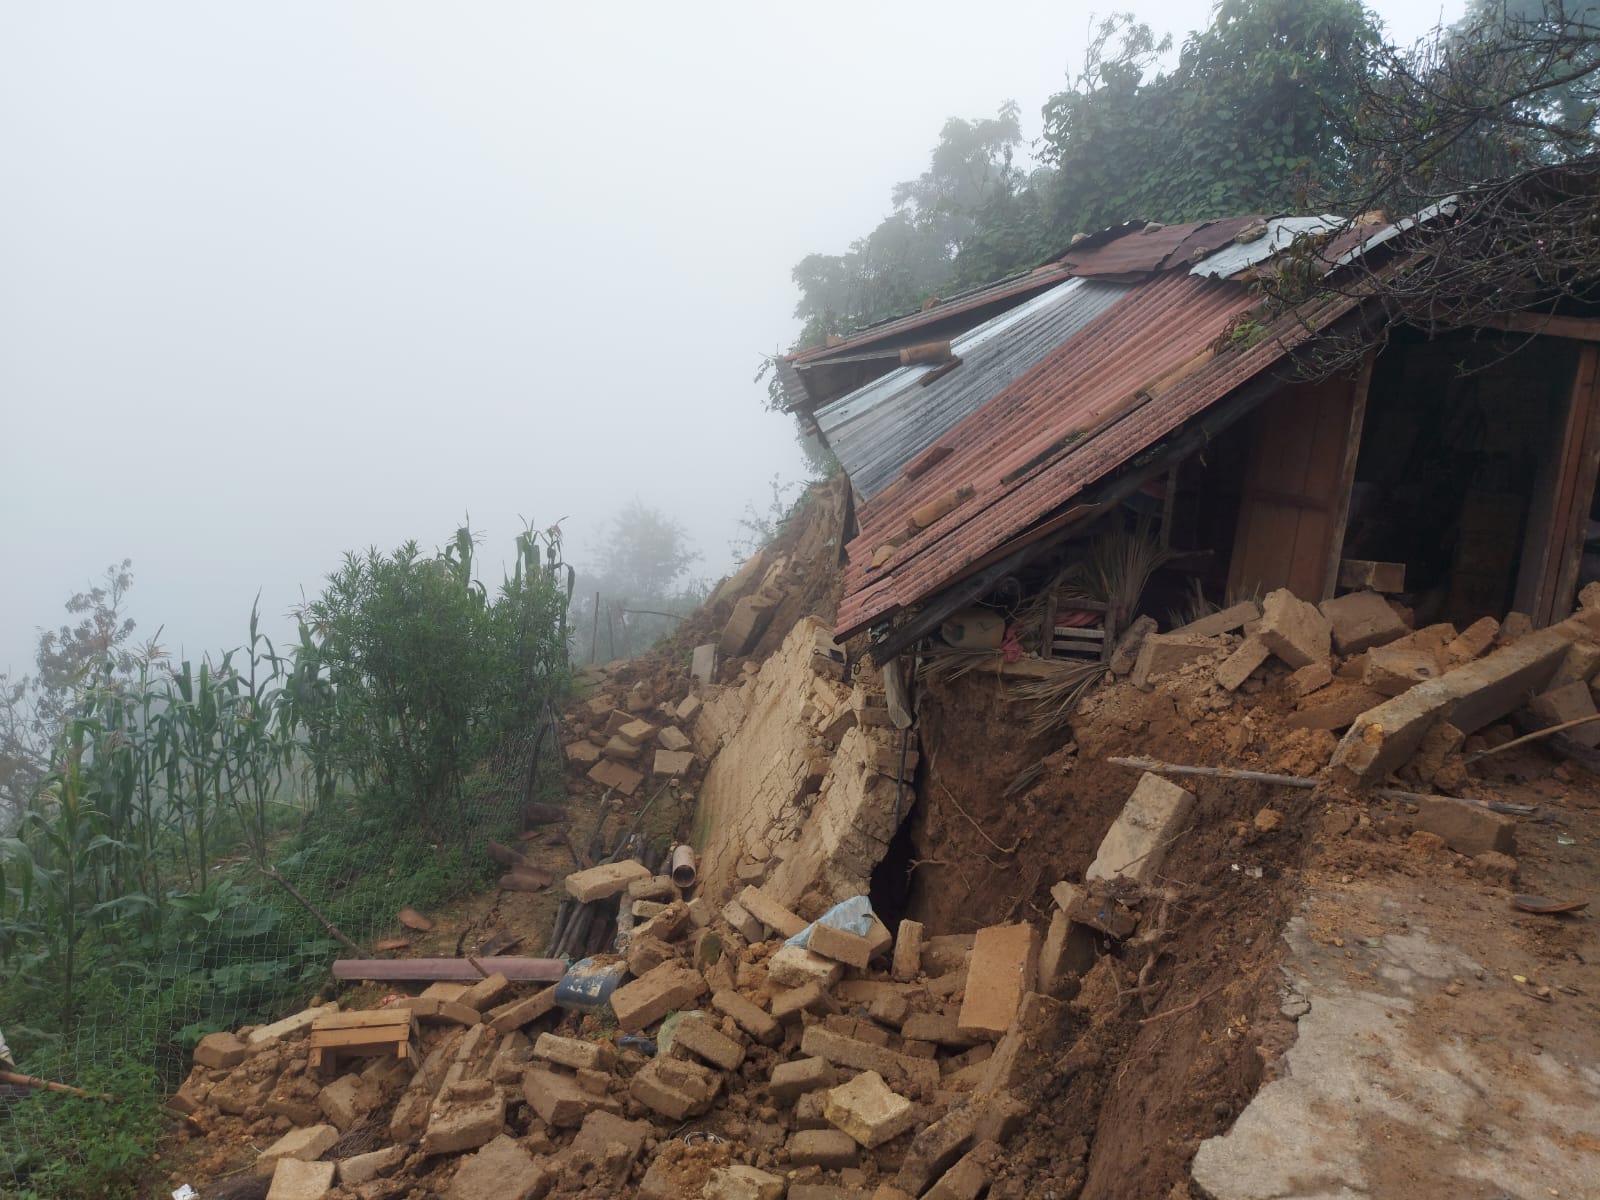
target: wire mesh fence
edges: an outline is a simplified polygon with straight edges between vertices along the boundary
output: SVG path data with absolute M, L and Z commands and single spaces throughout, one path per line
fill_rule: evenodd
M 221 830 L 204 886 L 192 886 L 174 847 L 165 849 L 171 889 L 124 904 L 112 919 L 65 930 L 18 922 L 20 881 L 8 880 L 13 908 L 6 965 L 0 969 L 0 1024 L 15 1059 L 16 1073 L 79 1088 L 86 1097 L 30 1085 L 0 1084 L 0 1197 L 10 1200 L 66 1200 L 73 1197 L 144 1194 L 130 1189 L 130 1154 L 149 1143 L 162 1122 L 162 1104 L 190 1070 L 193 1047 L 205 1033 L 270 1021 L 329 991 L 331 960 L 352 954 L 328 926 L 362 947 L 402 932 L 396 917 L 402 908 L 433 908 L 490 885 L 495 869 L 481 852 L 486 839 L 513 839 L 523 805 L 541 790 L 529 776 L 538 761 L 544 782 L 556 769 L 550 738 L 535 729 L 509 736 L 463 780 L 456 794 L 418 820 L 391 803 L 341 790 L 318 801 L 310 785 L 284 787 L 272 801 L 272 831 L 264 846 Z

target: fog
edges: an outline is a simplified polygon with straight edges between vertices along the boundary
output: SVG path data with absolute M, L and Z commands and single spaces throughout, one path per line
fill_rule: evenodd
M 1036 136 L 1040 106 L 1081 60 L 1089 12 L 1063 3 L 536 5 L 525 3 L 12 3 L 0 7 L 0 487 L 0 670 L 28 671 L 35 628 L 60 622 L 62 600 L 123 556 L 135 563 L 131 614 L 170 649 L 196 655 L 239 643 L 256 592 L 271 627 L 352 548 L 442 544 L 469 513 L 493 579 L 525 517 L 541 527 L 562 520 L 570 556 L 583 561 L 606 516 L 634 495 L 682 521 L 702 555 L 701 574 L 723 574 L 745 503 L 765 504 L 768 480 L 805 474 L 789 420 L 763 411 L 759 358 L 794 339 L 792 264 L 811 251 L 838 252 L 886 213 L 892 184 L 920 173 L 945 117 L 989 115 L 1013 98 Z M 1396 40 L 1411 41 L 1440 19 L 1440 11 L 1386 0 L 1376 6 Z M 1201 5 L 1142 2 L 1138 16 L 1178 35 L 1207 17 Z

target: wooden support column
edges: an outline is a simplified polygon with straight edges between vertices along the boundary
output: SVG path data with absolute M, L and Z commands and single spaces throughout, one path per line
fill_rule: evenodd
M 1574 604 L 1589 513 L 1600 469 L 1600 370 L 1600 345 L 1584 344 L 1579 354 L 1548 491 L 1535 499 L 1524 550 L 1525 559 L 1519 574 L 1518 600 L 1540 628 L 1566 617 Z

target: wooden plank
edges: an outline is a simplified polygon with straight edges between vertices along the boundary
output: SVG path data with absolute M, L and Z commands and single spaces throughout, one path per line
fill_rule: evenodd
M 310 1043 L 313 1047 L 326 1048 L 383 1045 L 391 1045 L 407 1041 L 411 1033 L 409 1022 L 404 1026 L 366 1029 L 358 1028 L 314 1031 Z
M 1575 603 L 1590 509 L 1600 475 L 1600 366 L 1600 347 L 1591 345 L 1582 348 L 1571 405 L 1582 426 L 1581 442 L 1574 460 L 1564 529 L 1557 530 L 1561 538 L 1555 550 L 1555 575 L 1550 594 L 1551 622 L 1559 620 L 1572 610 Z
M 1600 342 L 1600 319 L 1544 315 L 1531 313 L 1516 313 L 1485 319 L 1479 323 L 1481 327 L 1518 333 L 1547 336 L 1589 342 Z
M 394 960 L 362 959 L 341 959 L 333 961 L 332 972 L 335 979 L 394 982 L 443 981 L 476 983 L 484 976 L 466 958 L 414 958 Z M 561 958 L 501 957 L 495 960 L 495 969 L 513 982 L 556 982 L 565 976 L 566 964 Z
M 1531 493 L 1524 533 L 1522 558 L 1517 573 L 1514 608 L 1529 614 L 1536 627 L 1546 626 L 1555 619 L 1555 592 L 1576 499 L 1577 479 L 1583 472 L 1583 453 L 1588 437 L 1590 398 L 1596 379 L 1596 349 L 1586 345 L 1577 357 L 1570 390 L 1563 410 L 1556 414 L 1553 443 L 1541 458 Z M 1582 519 L 1586 519 L 1590 495 L 1581 499 Z
M 325 1030 L 400 1025 L 408 1025 L 410 1018 L 408 1009 L 398 1008 L 351 1011 L 328 1014 L 315 1019 L 312 1026 L 313 1032 Z
M 1333 494 L 1334 507 L 1331 515 L 1323 588 L 1319 599 L 1332 599 L 1340 578 L 1343 547 L 1347 530 L 1350 504 L 1364 428 L 1364 421 L 1376 352 L 1369 352 L 1363 360 L 1351 389 L 1343 436 L 1343 456 Z

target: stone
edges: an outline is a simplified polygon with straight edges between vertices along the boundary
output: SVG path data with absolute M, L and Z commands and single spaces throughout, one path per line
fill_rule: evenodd
M 1059 908 L 1052 913 L 1051 922 L 1041 947 L 1038 970 L 1038 990 L 1046 995 L 1055 995 L 1067 980 L 1083 975 L 1093 964 L 1098 955 L 1095 937 L 1090 929 L 1071 920 L 1066 912 Z
M 789 1103 L 807 1093 L 834 1086 L 837 1081 L 837 1074 L 832 1065 L 822 1058 L 802 1058 L 778 1062 L 773 1068 L 769 1078 L 768 1091 L 778 1103 Z
M 714 684 L 717 667 L 717 645 L 708 643 L 694 648 L 691 659 L 691 676 L 698 684 L 709 685 Z M 680 704 L 679 719 L 688 719 Z
M 259 1048 L 271 1042 L 286 1038 L 309 1029 L 317 1017 L 340 1011 L 337 1004 L 329 1004 L 311 1008 L 284 1018 L 277 1022 L 251 1030 L 245 1039 L 250 1047 Z
M 346 1132 L 378 1107 L 382 1099 L 379 1087 L 352 1073 L 340 1077 L 321 1089 L 318 1095 L 318 1103 L 322 1113 L 340 1132 Z
M 1515 856 L 1515 818 L 1462 802 L 1430 797 L 1418 800 L 1418 811 L 1414 819 L 1415 828 L 1438 835 L 1452 851 L 1471 857 L 1491 852 Z
M 437 1099 L 419 1146 L 424 1154 L 454 1153 L 482 1146 L 505 1130 L 505 1100 L 490 1080 L 473 1080 L 446 1086 Z
M 751 652 L 769 624 L 774 606 L 773 602 L 759 593 L 743 595 L 735 604 L 722 633 L 717 649 L 721 655 L 732 658 L 741 657 Z
M 636 930 L 628 941 L 626 957 L 628 969 L 635 976 L 642 976 L 662 965 L 673 961 L 678 957 L 676 948 L 662 940 L 647 934 L 641 934 Z
M 673 1045 L 675 1050 L 679 1048 L 727 1072 L 735 1072 L 745 1059 L 744 1047 L 718 1030 L 709 1017 L 679 1021 Z
M 1022 996 L 1036 987 L 1040 942 L 1037 930 L 1029 922 L 987 927 L 976 932 L 965 996 L 958 1019 L 960 1032 L 974 1036 L 999 1038 L 1010 1027 Z
M 1172 631 L 1175 635 L 1210 638 L 1239 629 L 1249 622 L 1257 620 L 1261 614 L 1259 606 L 1252 600 L 1246 600 L 1200 618 Z
M 868 937 L 837 928 L 819 921 L 812 928 L 807 946 L 813 953 L 859 970 L 865 970 L 872 957 L 873 943 Z
M 1337 576 L 1338 587 L 1350 589 L 1363 589 L 1392 594 L 1405 592 L 1405 563 L 1350 559 L 1341 559 Z
M 723 907 L 720 915 L 727 924 L 747 942 L 754 944 L 764 941 L 761 923 L 736 900 L 730 900 Z
M 1194 795 L 1158 775 L 1146 772 L 1119 816 L 1101 842 L 1096 858 L 1085 873 L 1085 881 L 1122 880 L 1143 883 L 1153 880 L 1159 871 L 1171 842 L 1185 827 L 1194 803 Z
M 1528 695 L 1543 691 L 1568 650 L 1570 631 L 1557 626 L 1521 638 L 1516 644 L 1502 647 L 1482 658 L 1457 667 L 1361 714 L 1343 737 L 1332 758 L 1332 766 L 1348 771 L 1359 781 L 1378 780 L 1406 763 L 1415 753 L 1428 729 L 1439 719 L 1447 720 L 1468 735 L 1519 707 Z
M 1293 729 L 1318 729 L 1333 732 L 1347 729 L 1364 713 L 1384 702 L 1386 696 L 1370 688 L 1360 687 L 1342 691 L 1337 695 L 1301 709 L 1290 716 L 1287 723 Z
M 1476 659 L 1485 653 L 1496 641 L 1500 632 L 1500 622 L 1492 617 L 1486 616 L 1476 621 L 1447 644 L 1445 648 L 1445 656 L 1451 663 L 1458 664 Z
M 533 1052 L 534 1057 L 576 1070 L 581 1069 L 609 1071 L 616 1065 L 616 1054 L 611 1044 L 561 1036 L 546 1032 L 539 1035 L 534 1045 Z
M 900 923 L 897 931 L 892 962 L 892 977 L 901 982 L 913 982 L 920 973 L 924 926 L 919 922 L 903 919 Z
M 1108 669 L 1118 676 L 1126 676 L 1133 670 L 1146 637 L 1158 630 L 1157 622 L 1149 616 L 1140 616 L 1135 619 L 1118 639 L 1107 663 Z
M 900 1027 L 904 1040 L 926 1042 L 948 1049 L 964 1050 L 978 1044 L 981 1040 L 980 1036 L 962 1031 L 956 1016 L 948 1012 L 942 1011 L 933 1013 L 915 1013 L 908 1016 Z
M 602 865 L 568 874 L 565 880 L 565 887 L 569 896 L 579 903 L 587 903 L 612 897 L 626 892 L 630 883 L 637 879 L 650 878 L 653 874 L 643 864 L 631 859 Z
M 794 988 L 813 982 L 823 989 L 832 987 L 841 977 L 843 968 L 839 963 L 822 957 L 803 947 L 784 945 L 770 957 L 767 964 L 769 977 L 773 983 L 781 987 Z
M 945 1116 L 916 1133 L 893 1182 L 900 1190 L 912 1196 L 920 1196 L 959 1159 L 972 1142 L 981 1113 L 981 1106 L 970 1103 L 950 1110 Z
M 632 718 L 617 728 L 615 734 L 636 746 L 642 746 L 649 741 L 655 733 L 655 727 L 648 722 L 637 718 Z
M 1147 689 L 1155 679 L 1176 671 L 1184 666 L 1216 653 L 1219 647 L 1215 639 L 1183 635 L 1150 633 L 1145 637 L 1131 674 L 1131 681 L 1136 688 Z
M 504 974 L 495 971 L 467 989 L 457 998 L 457 1002 L 481 1013 L 499 1004 L 511 990 L 511 983 Z
M 671 1121 L 681 1121 L 708 1111 L 721 1085 L 721 1076 L 691 1062 L 659 1055 L 635 1074 L 630 1084 L 629 1095 L 641 1104 Z
M 1380 595 L 1372 591 L 1358 591 L 1321 602 L 1318 608 L 1329 624 L 1334 648 L 1339 655 L 1352 655 L 1393 641 L 1408 633 L 1407 627 L 1393 607 Z
M 321 1200 L 333 1185 L 335 1166 L 333 1162 L 303 1161 L 292 1158 L 277 1161 L 272 1171 L 272 1178 L 265 1200 Z
M 816 1166 L 828 1170 L 836 1170 L 855 1166 L 859 1157 L 859 1148 L 855 1140 L 847 1134 L 834 1129 L 800 1130 L 790 1137 L 787 1147 L 791 1165 L 797 1167 Z
M 1581 678 L 1536 695 L 1529 704 L 1529 709 L 1545 728 L 1598 715 L 1596 706 L 1586 679 Z M 1600 720 L 1565 730 L 1562 735 L 1576 743 L 1592 748 L 1600 745 Z
M 865 1071 L 846 1083 L 827 1091 L 824 1104 L 824 1115 L 829 1122 L 864 1148 L 874 1149 L 911 1128 L 917 1118 L 910 1101 L 894 1092 L 875 1071 Z
M 613 760 L 602 758 L 585 774 L 587 778 L 602 787 L 616 790 L 629 797 L 633 796 L 643 781 L 643 776 L 640 772 Z
M 784 939 L 793 937 L 805 929 L 807 922 L 759 888 L 748 886 L 739 893 L 738 901 L 742 908 L 765 927 Z
M 444 1193 L 445 1200 L 540 1200 L 550 1189 L 555 1180 L 554 1176 L 514 1139 L 502 1133 L 461 1162 Z
M 730 990 L 718 990 L 712 996 L 713 1008 L 733 1019 L 736 1025 L 757 1041 L 765 1045 L 776 1045 L 782 1038 L 782 1028 L 779 1021 L 741 994 Z
M 701 1195 L 704 1200 L 783 1200 L 786 1188 L 784 1179 L 754 1167 L 742 1164 L 734 1164 L 713 1169 Z
M 1526 613 L 1512 612 L 1507 614 L 1501 625 L 1498 637 L 1499 644 L 1503 646 L 1508 645 L 1530 634 L 1533 630 L 1532 618 Z
M 1432 782 L 1445 767 L 1450 757 L 1458 752 L 1464 743 L 1465 734 L 1447 721 L 1437 721 L 1425 734 L 1411 765 L 1419 778 L 1424 782 Z
M 810 981 L 796 988 L 780 991 L 774 994 L 771 1001 L 771 1015 L 780 1021 L 802 1012 L 822 1011 L 830 1007 L 828 996 L 821 984 L 815 981 Z
M 543 1016 L 555 1007 L 556 986 L 551 986 L 533 995 L 500 1007 L 491 1014 L 490 1026 L 498 1036 L 503 1037 Z
M 1333 674 L 1327 663 L 1313 663 L 1291 673 L 1285 683 L 1290 693 L 1297 698 L 1302 698 L 1330 685 L 1333 680 Z
M 1364 685 L 1386 696 L 1397 696 L 1423 681 L 1441 676 L 1445 669 L 1436 654 L 1399 645 L 1389 645 L 1373 649 L 1367 655 L 1362 680 Z
M 971 933 L 938 935 L 924 938 L 921 956 L 921 971 L 930 978 L 935 978 L 965 967 L 974 944 L 975 935 Z
M 432 1024 L 456 1024 L 469 1027 L 480 1023 L 481 1016 L 478 1011 L 455 1001 L 425 995 L 405 999 L 403 1003 L 417 1021 Z
M 219 1032 L 206 1035 L 197 1045 L 193 1054 L 193 1061 L 202 1066 L 215 1070 L 229 1070 L 242 1062 L 249 1052 L 247 1044 L 230 1032 Z
M 586 739 L 566 743 L 563 748 L 568 762 L 586 767 L 594 764 L 602 757 L 600 748 Z
M 597 1162 L 606 1161 L 608 1146 L 621 1146 L 626 1165 L 631 1165 L 643 1150 L 646 1141 L 654 1132 L 648 1121 L 628 1120 L 614 1114 L 596 1110 L 587 1115 L 571 1146 L 573 1152 Z
M 666 726 L 657 732 L 657 740 L 661 748 L 670 751 L 684 751 L 690 747 L 690 739 L 679 729 L 673 726 Z
M 338 1181 L 342 1186 L 351 1187 L 389 1173 L 402 1164 L 411 1152 L 411 1146 L 404 1144 L 397 1144 L 339 1160 L 336 1165 Z
M 1216 666 L 1215 681 L 1227 691 L 1235 691 L 1271 657 L 1272 653 L 1258 637 L 1248 637 L 1226 658 Z
M 290 1129 L 259 1155 L 255 1163 L 255 1171 L 260 1174 L 271 1174 L 279 1160 L 292 1159 L 309 1162 L 317 1160 L 338 1141 L 339 1133 L 334 1126 L 327 1124 L 319 1124 L 304 1128 Z
M 577 1127 L 591 1111 L 608 1103 L 603 1096 L 599 1096 L 582 1085 L 576 1077 L 541 1068 L 530 1068 L 523 1074 L 522 1093 L 527 1103 L 547 1125 L 554 1129 Z
M 633 762 L 640 758 L 643 748 L 638 744 L 627 739 L 619 733 L 612 736 L 601 750 L 602 754 L 605 758 L 618 762 Z
M 1329 623 L 1316 606 L 1295 596 L 1288 589 L 1280 588 L 1268 594 L 1263 602 L 1261 622 L 1255 633 L 1271 652 L 1292 668 L 1300 668 L 1316 662 L 1326 662 L 1330 654 L 1332 631 Z
M 823 1059 L 835 1065 L 859 1071 L 874 1071 L 897 1086 L 905 1082 L 931 1089 L 937 1087 L 939 1073 L 937 1064 L 930 1060 L 914 1058 L 882 1046 L 834 1032 L 821 1025 L 814 1024 L 805 1028 L 800 1047 L 802 1054 Z
M 659 749 L 654 752 L 652 771 L 653 776 L 671 778 L 682 778 L 688 774 L 696 762 L 696 755 L 689 750 L 677 751 Z

